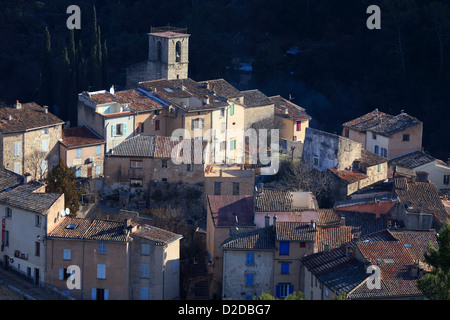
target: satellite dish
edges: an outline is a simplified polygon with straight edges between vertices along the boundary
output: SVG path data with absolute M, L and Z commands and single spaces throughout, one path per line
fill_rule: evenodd
M 62 209 L 61 212 L 61 216 L 63 216 L 63 218 L 66 214 L 64 209 Z
M 69 208 L 66 208 L 65 210 L 65 214 L 68 215 L 70 214 L 70 212 Z

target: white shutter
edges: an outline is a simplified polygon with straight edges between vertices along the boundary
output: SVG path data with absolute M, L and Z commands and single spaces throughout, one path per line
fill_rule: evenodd
M 14 142 L 14 155 L 15 157 L 19 157 L 21 154 L 21 143 L 19 142 Z

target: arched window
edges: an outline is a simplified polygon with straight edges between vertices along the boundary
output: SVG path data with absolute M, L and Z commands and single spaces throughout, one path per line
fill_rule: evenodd
M 162 60 L 162 50 L 161 41 L 157 41 L 156 48 L 156 52 L 157 60 L 160 61 Z
M 175 52 L 176 54 L 176 62 L 180 62 L 181 60 L 181 42 L 178 41 L 176 44 Z

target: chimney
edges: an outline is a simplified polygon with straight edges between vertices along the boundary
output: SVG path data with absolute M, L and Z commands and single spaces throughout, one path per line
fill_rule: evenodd
M 270 223 L 270 217 L 271 216 L 267 215 L 265 217 L 265 227 L 269 227 Z
M 419 276 L 419 264 L 417 260 L 415 260 L 413 265 L 410 266 L 410 274 L 412 277 L 416 277 Z
M 222 177 L 222 169 L 220 169 L 219 172 L 220 173 L 220 177 Z
M 113 84 L 110 89 L 110 93 L 114 95 L 115 93 L 115 89 Z
M 124 224 L 123 228 L 124 226 L 123 233 L 126 234 L 127 234 L 130 228 L 131 224 L 131 219 L 129 218 L 125 219 L 124 220 Z
M 43 106 L 44 113 L 46 113 L 47 115 L 48 111 L 48 106 Z
M 15 108 L 17 109 L 21 109 L 22 106 L 20 102 L 18 101 L 20 100 L 16 100 Z
M 340 219 L 340 226 L 345 226 L 346 225 L 346 221 L 345 216 L 342 216 Z
M 273 220 L 273 224 L 275 231 L 276 229 L 276 227 L 277 217 L 278 216 L 274 215 Z
M 329 252 L 330 248 L 330 245 L 328 243 L 324 243 L 324 250 L 325 252 Z
M 32 176 L 28 173 L 27 172 L 24 176 L 24 181 L 26 184 L 32 181 Z
M 12 120 L 12 115 L 8 115 L 7 118 L 7 120 Z

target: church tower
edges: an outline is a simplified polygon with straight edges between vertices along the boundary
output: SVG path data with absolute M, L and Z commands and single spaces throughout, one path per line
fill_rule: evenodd
M 164 27 L 152 28 L 149 34 L 149 45 L 148 60 L 131 66 L 127 68 L 127 75 L 126 84 L 127 88 L 132 88 L 137 87 L 139 82 L 163 79 L 173 80 L 174 79 L 184 79 L 188 78 L 188 67 L 189 35 L 186 28 L 179 28 L 168 26 Z
M 157 79 L 165 78 L 169 80 L 176 79 L 186 79 L 188 76 L 188 64 L 189 34 L 187 34 L 185 28 L 176 28 L 168 26 L 169 27 L 157 28 L 151 28 L 151 32 L 149 34 L 149 62 L 154 65 L 153 68 Z

